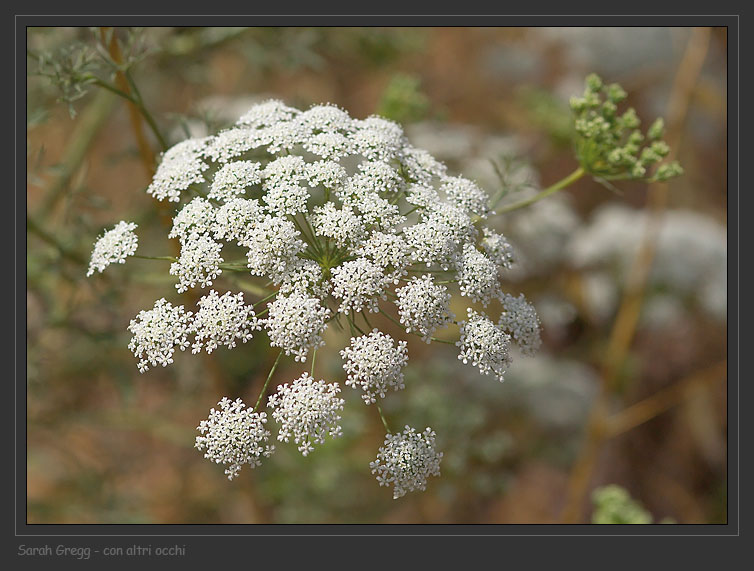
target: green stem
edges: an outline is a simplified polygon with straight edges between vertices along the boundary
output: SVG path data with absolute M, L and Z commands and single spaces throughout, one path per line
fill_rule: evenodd
M 243 290 L 256 295 L 264 295 L 268 293 L 268 290 L 256 284 L 247 282 L 239 279 L 234 275 L 225 274 L 225 279 L 234 285 Z
M 252 412 L 256 412 L 264 396 L 270 381 L 278 365 L 284 350 L 281 350 L 278 355 L 274 363 L 272 368 L 269 373 L 264 385 L 260 393 L 257 401 L 252 411 Z
M 392 433 L 391 432 L 387 422 L 380 406 L 378 403 L 375 403 L 378 412 L 384 426 L 388 434 Z
M 177 262 L 178 258 L 173 257 L 169 256 L 149 256 L 137 255 L 133 255 L 134 258 L 152 260 L 161 260 L 166 261 Z
M 359 331 L 362 335 L 365 335 L 364 331 L 359 328 L 354 319 L 352 319 L 350 315 L 347 315 L 346 317 L 349 323 L 350 328 L 351 326 L 351 332 L 353 336 L 354 334 L 354 328 Z
M 164 138 L 158 128 L 153 118 L 144 105 L 141 99 L 128 94 L 125 92 L 98 78 L 95 78 L 94 84 L 107 90 L 131 102 L 139 111 L 157 139 L 163 151 L 167 150 L 168 146 Z
M 253 308 L 269 300 L 273 297 L 277 295 L 278 291 L 275 291 L 264 298 L 260 300 L 253 304 Z
M 313 240 L 309 238 L 309 237 L 301 225 L 296 217 L 292 215 L 288 215 L 288 217 L 294 224 L 299 231 L 304 240 L 311 249 L 315 256 L 320 257 L 322 254 L 320 250 Z
M 569 175 L 530 198 L 504 207 L 495 211 L 499 214 L 505 213 L 525 207 L 557 192 L 568 186 L 583 177 L 586 173 L 583 168 L 579 167 Z
M 362 309 L 361 314 L 367 326 L 370 330 L 370 331 L 374 329 L 373 328 L 368 319 L 366 313 L 364 309 L 363 311 Z
M 310 372 L 310 376 L 314 377 L 314 369 L 317 351 L 317 348 L 315 347 L 312 354 L 311 368 Z
M 405 330 L 405 326 L 396 320 L 391 316 L 383 310 L 380 307 L 379 312 L 386 317 L 396 325 L 402 329 Z

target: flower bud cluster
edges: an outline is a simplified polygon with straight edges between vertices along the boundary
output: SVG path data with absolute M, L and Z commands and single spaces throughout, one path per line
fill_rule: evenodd
M 684 171 L 676 160 L 656 167 L 669 153 L 671 148 L 661 139 L 664 129 L 663 120 L 659 117 L 644 134 L 639 128 L 641 122 L 634 109 L 630 107 L 622 113 L 618 113 L 618 105 L 628 97 L 626 93 L 619 84 L 606 85 L 595 73 L 587 77 L 584 96 L 571 98 L 570 104 L 575 116 L 574 121 L 576 133 L 576 155 L 585 171 L 604 180 L 631 180 L 664 181 L 679 175 Z

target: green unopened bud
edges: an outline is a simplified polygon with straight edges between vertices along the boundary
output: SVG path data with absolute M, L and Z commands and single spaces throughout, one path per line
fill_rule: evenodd
M 611 101 L 606 101 L 602 106 L 602 115 L 609 119 L 615 117 L 617 110 L 617 106 Z
M 608 162 L 614 165 L 620 163 L 623 159 L 623 153 L 621 149 L 613 149 L 608 155 Z
M 600 105 L 601 101 L 599 95 L 595 93 L 590 92 L 585 94 L 584 98 L 585 106 L 592 109 L 596 108 Z
M 631 170 L 631 176 L 635 178 L 642 178 L 646 172 L 646 168 L 639 162 L 635 162 Z
M 661 157 L 667 156 L 670 151 L 669 145 L 663 141 L 654 141 L 650 147 L 652 151 Z
M 587 89 L 593 92 L 599 91 L 602 87 L 603 83 L 600 77 L 595 73 L 591 73 L 593 74 L 588 75 L 586 79 L 586 85 Z
M 659 181 L 666 181 L 677 176 L 679 176 L 684 173 L 683 169 L 677 161 L 673 161 L 673 162 L 666 164 L 660 166 L 657 170 L 653 178 L 654 180 Z
M 640 120 L 637 115 L 635 110 L 632 108 L 630 108 L 622 115 L 621 120 L 624 126 L 629 129 L 633 129 L 638 128 L 640 124 Z
M 586 105 L 586 101 L 582 97 L 572 96 L 569 101 L 571 109 L 576 113 L 579 113 L 585 109 Z
M 623 148 L 625 153 L 629 155 L 635 155 L 638 153 L 639 149 L 640 148 L 638 144 L 636 144 L 629 142 Z
M 640 162 L 645 165 L 649 165 L 659 161 L 662 157 L 653 151 L 650 147 L 645 147 L 641 153 Z
M 657 118 L 648 130 L 647 135 L 650 140 L 656 140 L 662 137 L 664 133 L 664 120 L 661 118 Z
M 638 146 L 644 139 L 643 134 L 638 130 L 634 130 L 630 135 L 628 139 L 628 143 L 632 145 Z
M 618 103 L 624 100 L 627 96 L 627 94 L 623 88 L 617 83 L 613 83 L 607 87 L 607 98 L 614 103 Z

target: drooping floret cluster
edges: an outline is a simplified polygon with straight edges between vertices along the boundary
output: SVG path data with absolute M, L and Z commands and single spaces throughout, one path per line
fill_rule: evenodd
M 345 384 L 361 391 L 363 400 L 369 405 L 404 387 L 403 371 L 408 362 L 407 341 L 395 339 L 371 324 L 370 319 L 431 343 L 440 330 L 449 329 L 443 342 L 458 344 L 461 360 L 501 379 L 511 360 L 509 349 L 513 340 L 528 354 L 539 346 L 539 323 L 533 308 L 522 298 L 503 292 L 503 283 L 515 257 L 506 237 L 484 226 L 493 209 L 487 194 L 473 180 L 448 174 L 446 166 L 409 142 L 398 124 L 375 115 L 360 121 L 334 105 L 316 105 L 304 112 L 272 99 L 252 107 L 235 125 L 213 136 L 180 142 L 165 153 L 147 193 L 178 205 L 168 237 L 178 239 L 180 255 L 168 258 L 178 293 L 211 287 L 192 313 L 163 299 L 131 321 L 131 350 L 139 360 L 139 371 L 171 363 L 175 349 L 210 352 L 248 342 L 255 330 L 264 329 L 271 346 L 281 350 L 267 382 L 284 354 L 302 362 L 315 356 L 328 326 L 350 332 L 350 345 L 341 348 Z M 280 427 L 278 439 L 296 443 L 303 455 L 341 432 L 339 421 L 343 404 L 337 383 L 314 381 L 313 372 L 282 386 L 266 401 Z M 273 451 L 267 444 L 266 414 L 224 398 L 199 427 L 197 445 L 210 459 L 228 465 L 226 473 L 233 478 L 244 464 L 256 465 Z M 424 489 L 428 475 L 437 475 L 442 454 L 435 450 L 435 434 L 429 429 L 419 434 L 407 427 L 403 433 L 388 435 L 372 467 L 381 485 L 393 485 L 396 499 L 411 490 Z M 123 260 L 136 248 L 135 225 L 123 222 L 97 243 L 89 272 Z M 454 296 L 468 307 L 466 321 L 457 322 L 450 305 Z M 500 313 L 498 322 L 470 306 L 475 304 Z M 228 287 L 258 293 L 252 304 Z
M 113 263 L 118 263 L 123 264 L 128 256 L 134 255 L 138 245 L 138 237 L 134 232 L 137 226 L 135 223 L 128 223 L 122 220 L 112 229 L 106 232 L 96 242 L 93 250 L 87 274 L 87 276 L 91 276 L 95 270 L 101 273 L 108 266 Z

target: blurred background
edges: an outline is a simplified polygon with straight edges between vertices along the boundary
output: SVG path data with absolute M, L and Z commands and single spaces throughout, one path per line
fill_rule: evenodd
M 726 359 L 727 330 L 726 28 L 569 28 L 167 28 L 117 29 L 63 28 L 28 29 L 27 162 L 27 449 L 28 523 L 505 523 L 636 522 L 721 523 L 727 522 Z M 578 166 L 572 152 L 569 97 L 583 92 L 583 78 L 592 71 L 624 86 L 645 127 L 662 115 L 685 174 L 665 185 L 626 182 L 611 190 L 588 178 L 541 202 L 497 218 L 494 224 L 515 245 L 519 263 L 503 287 L 534 302 L 543 324 L 543 348 L 535 358 L 516 356 L 503 384 L 460 363 L 452 346 L 425 344 L 385 322 L 385 331 L 410 343 L 405 390 L 387 396 L 383 408 L 393 426 L 433 427 L 444 454 L 441 477 L 429 479 L 428 490 L 392 500 L 392 489 L 379 487 L 368 467 L 385 435 L 378 415 L 360 401 L 359 393 L 344 386 L 343 436 L 302 457 L 293 444 L 277 443 L 275 454 L 255 470 L 244 469 L 232 483 L 193 447 L 197 425 L 223 395 L 253 403 L 275 356 L 262 333 L 246 345 L 205 355 L 177 354 L 174 366 L 140 375 L 128 347 L 128 321 L 161 296 L 182 304 L 165 263 L 133 259 L 92 278 L 85 277 L 91 247 L 104 228 L 124 219 L 139 223 L 140 254 L 170 255 L 163 210 L 144 192 L 160 148 L 150 128 L 118 97 L 90 78 L 112 79 L 101 55 L 129 64 L 134 86 L 168 144 L 230 125 L 253 103 L 272 96 L 300 108 L 331 101 L 360 119 L 376 112 L 402 123 L 410 140 L 493 193 L 505 185 L 513 201 L 557 181 Z M 339 349 L 348 342 L 335 328 L 327 329 L 327 348 L 317 354 L 317 376 L 343 382 Z M 291 381 L 303 368 L 289 359 L 272 382 Z

